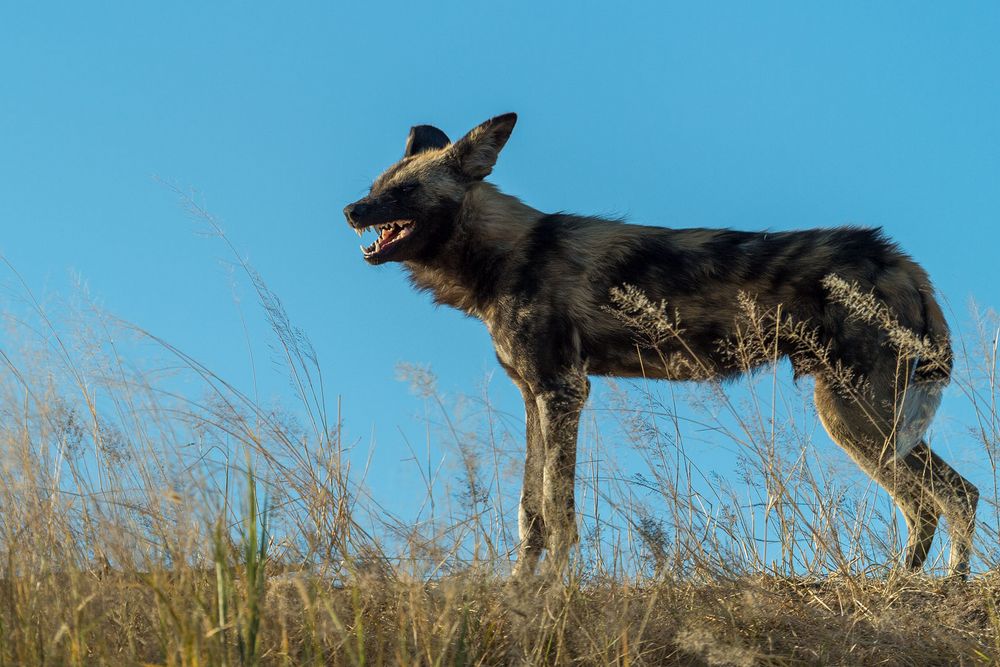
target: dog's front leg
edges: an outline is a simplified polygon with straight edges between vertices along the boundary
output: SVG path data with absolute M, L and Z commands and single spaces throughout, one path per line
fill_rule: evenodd
M 518 518 L 519 540 L 517 562 L 513 571 L 513 577 L 520 578 L 534 574 L 539 559 L 545 544 L 545 530 L 543 516 L 543 475 L 545 459 L 545 445 L 540 423 L 538 406 L 535 396 L 523 382 L 518 382 L 525 402 L 526 434 L 526 455 Z
M 560 377 L 544 383 L 536 395 L 540 422 L 545 444 L 545 456 L 543 474 L 543 512 L 547 554 L 546 568 L 553 573 L 561 572 L 568 562 L 569 550 L 578 540 L 574 495 L 576 455 L 579 418 L 589 393 L 589 381 L 583 369 L 571 369 Z

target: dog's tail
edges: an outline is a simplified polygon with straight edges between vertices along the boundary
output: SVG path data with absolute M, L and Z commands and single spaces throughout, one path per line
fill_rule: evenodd
M 950 338 L 950 331 L 941 308 L 934 296 L 934 288 L 925 276 L 919 283 L 917 288 L 922 304 L 924 329 L 922 333 L 928 345 L 928 354 L 920 356 L 913 372 L 913 379 L 918 382 L 948 382 L 953 368 L 953 354 Z
M 908 376 L 899 413 L 898 431 L 895 445 L 897 457 L 904 457 L 921 442 L 940 403 L 944 388 L 949 381 L 953 365 L 953 354 L 950 341 L 950 333 L 941 308 L 934 296 L 934 290 L 925 272 L 914 263 L 915 282 L 914 287 L 918 295 L 922 319 L 922 331 L 916 331 L 921 338 L 920 351 L 911 358 Z

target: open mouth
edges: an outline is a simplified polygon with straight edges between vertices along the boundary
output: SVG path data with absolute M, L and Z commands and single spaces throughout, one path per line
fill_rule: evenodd
M 397 220 L 386 223 L 368 227 L 363 230 L 357 230 L 359 234 L 373 229 L 378 232 L 378 238 L 369 246 L 359 246 L 366 260 L 382 259 L 395 246 L 412 232 L 414 224 L 412 220 Z

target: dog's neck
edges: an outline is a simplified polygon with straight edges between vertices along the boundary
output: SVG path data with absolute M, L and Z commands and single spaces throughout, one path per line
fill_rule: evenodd
M 491 184 L 482 182 L 469 187 L 456 217 L 455 232 L 431 262 L 405 262 L 415 286 L 432 292 L 436 302 L 452 306 L 481 319 L 489 319 L 492 315 L 486 308 L 486 303 L 495 304 L 496 277 L 502 273 L 497 269 L 515 256 L 515 248 L 543 214 L 512 196 L 504 194 Z

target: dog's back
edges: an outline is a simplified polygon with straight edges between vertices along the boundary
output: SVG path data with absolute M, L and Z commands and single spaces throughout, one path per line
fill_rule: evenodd
M 677 375 L 687 368 L 691 377 L 724 376 L 746 370 L 747 361 L 731 354 L 745 333 L 751 303 L 759 315 L 777 316 L 785 326 L 809 327 L 823 344 L 829 361 L 863 371 L 885 353 L 890 332 L 850 315 L 851 304 L 831 299 L 826 277 L 833 274 L 886 307 L 900 328 L 927 339 L 937 351 L 933 362 L 927 359 L 920 369 L 920 378 L 947 380 L 951 362 L 947 328 L 925 272 L 877 229 L 854 227 L 785 232 L 749 232 L 707 229 L 670 229 L 626 224 L 616 221 L 560 214 L 540 216 L 506 256 L 505 284 L 497 292 L 516 301 L 535 301 L 538 311 L 552 311 L 556 319 L 577 328 L 590 373 L 686 379 Z M 610 292 L 623 286 L 637 288 L 652 305 L 661 306 L 681 335 L 674 340 L 661 336 L 654 351 L 636 331 L 625 328 L 608 301 Z M 778 340 L 778 353 L 789 356 L 801 374 L 815 368 L 815 354 L 792 341 Z M 689 363 L 664 367 L 663 358 L 677 361 L 687 355 Z M 641 359 L 635 345 L 646 348 L 653 358 Z

